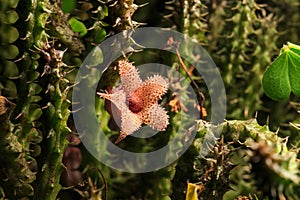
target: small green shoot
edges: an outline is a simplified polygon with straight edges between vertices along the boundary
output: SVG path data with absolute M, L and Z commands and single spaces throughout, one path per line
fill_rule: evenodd
M 80 33 L 80 36 L 84 36 L 87 32 L 87 28 L 86 27 L 83 23 L 76 19 L 76 18 L 73 17 L 68 20 L 70 21 L 68 21 L 73 31 L 76 32 Z

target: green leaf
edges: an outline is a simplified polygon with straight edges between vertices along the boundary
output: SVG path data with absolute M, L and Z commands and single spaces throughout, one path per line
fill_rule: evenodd
M 92 66 L 96 66 L 102 63 L 103 61 L 103 56 L 102 51 L 98 46 L 93 49 L 93 50 L 86 59 L 87 63 L 86 61 L 87 65 Z
M 19 18 L 18 13 L 14 11 L 7 11 L 6 15 L 4 15 L 5 19 L 4 18 L 5 22 L 5 23 L 10 24 L 14 24 Z
M 29 89 L 28 96 L 32 96 L 38 94 L 42 91 L 42 88 L 39 84 L 35 83 L 30 83 L 28 86 Z
M 98 11 L 99 15 L 99 19 L 102 19 L 106 17 L 107 15 L 108 17 L 108 7 L 104 5 L 103 6 L 99 6 L 98 9 L 99 13 Z
M 275 100 L 282 100 L 288 98 L 292 91 L 296 96 L 300 96 L 300 46 L 295 45 L 289 42 L 287 46 L 286 44 L 281 50 L 281 53 L 271 65 L 267 69 L 264 75 L 262 82 L 264 91 L 265 91 L 266 95 Z
M 62 11 L 65 13 L 70 13 L 74 10 L 76 3 L 76 1 L 74 0 L 63 0 L 62 3 Z
M 30 142 L 33 143 L 40 143 L 43 139 L 42 133 L 35 128 L 31 128 L 31 129 L 27 134 L 29 137 L 30 135 Z
M 84 36 L 87 32 L 86 26 L 81 22 L 75 18 L 73 17 L 68 20 L 70 21 L 68 21 L 73 31 L 76 32 L 80 33 L 80 36 Z
M 45 26 L 50 15 L 47 13 L 42 13 L 38 15 L 37 20 L 37 24 L 36 22 L 37 26 L 38 27 L 45 28 Z
M 104 40 L 106 36 L 106 32 L 105 29 L 101 28 L 97 28 L 96 30 L 95 28 L 95 41 L 96 43 L 100 43 Z
M 38 96 L 29 96 L 28 98 L 28 102 L 34 103 L 32 102 L 38 102 L 42 100 L 42 97 Z
M 291 50 L 289 57 L 289 76 L 291 88 L 292 92 L 297 96 L 300 96 L 300 55 L 297 54 L 292 51 Z
M 4 65 L 3 68 L 4 68 L 3 75 L 6 77 L 17 77 L 19 75 L 19 71 L 18 68 L 14 62 L 10 61 L 7 61 L 2 64 Z
M 6 97 L 7 96 L 14 98 L 17 96 L 17 87 L 15 83 L 13 81 L 7 80 L 4 87 L 3 91 Z
M 262 80 L 263 88 L 266 94 L 266 95 L 275 100 L 280 100 L 288 98 L 290 94 L 291 90 L 289 80 L 287 61 L 287 55 L 285 51 L 284 53 L 279 56 L 269 67 L 265 73 Z
M 42 114 L 42 110 L 38 104 L 32 104 L 29 106 L 28 121 L 31 122 L 32 122 L 40 118 Z
M 300 46 L 298 45 L 296 45 L 292 43 L 288 42 L 288 48 L 292 51 L 300 56 Z

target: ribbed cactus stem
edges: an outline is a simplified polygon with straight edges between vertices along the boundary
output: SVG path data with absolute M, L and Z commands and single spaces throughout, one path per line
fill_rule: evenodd
M 48 102 L 45 108 L 43 118 L 50 123 L 47 126 L 47 131 L 44 137 L 45 138 L 42 144 L 42 158 L 43 165 L 37 176 L 35 199 L 56 199 L 57 195 L 61 188 L 59 181 L 63 167 L 62 163 L 63 153 L 68 143 L 66 139 L 67 135 L 71 132 L 67 125 L 67 121 L 69 117 L 70 113 L 69 109 L 70 103 L 67 97 L 70 87 L 69 81 L 65 79 L 64 74 L 64 69 L 62 64 L 58 64 L 57 66 L 51 66 L 55 68 L 52 73 L 48 75 L 50 77 L 45 77 L 45 80 L 40 80 L 48 82 L 48 87 L 51 87 L 52 89 L 45 91 L 48 98 Z M 54 51 L 59 51 L 52 47 Z M 54 55 L 52 55 L 52 59 L 55 59 Z

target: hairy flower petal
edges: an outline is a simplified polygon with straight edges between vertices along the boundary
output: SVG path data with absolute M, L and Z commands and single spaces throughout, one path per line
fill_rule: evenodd
M 164 78 L 159 75 L 155 75 L 155 76 L 149 78 L 144 82 L 142 83 L 140 87 L 135 90 L 131 96 L 132 98 L 139 99 L 142 105 L 141 105 L 144 111 L 150 108 L 153 104 L 157 104 L 157 102 L 166 92 L 168 88 L 168 84 Z
M 164 108 L 157 104 L 153 104 L 148 111 L 147 116 L 146 114 L 147 118 L 145 121 L 147 121 L 146 125 L 147 124 L 154 129 L 158 130 L 159 131 L 164 131 L 168 125 L 169 123 L 169 116 L 168 116 L 166 111 Z
M 97 94 L 101 97 L 102 97 L 109 100 L 113 103 L 114 103 L 117 108 L 121 111 L 125 108 L 127 108 L 126 101 L 126 96 L 123 90 L 119 90 L 114 93 L 109 94 L 103 93 L 98 92 Z
M 142 84 L 142 81 L 139 75 L 139 73 L 137 69 L 130 63 L 126 61 L 122 60 L 118 62 L 119 69 L 119 73 L 121 80 L 121 84 L 122 88 L 127 96 L 128 96 Z
M 135 131 L 140 128 L 142 124 L 142 120 L 139 117 L 139 116 L 129 110 L 129 108 L 126 104 L 126 99 L 125 94 L 123 90 L 118 90 L 117 92 L 110 94 L 102 93 L 98 93 L 98 95 L 102 97 L 111 101 L 119 110 L 121 114 L 121 133 L 119 137 L 116 142 L 117 143 L 123 139 L 128 135 L 132 134 Z M 112 113 L 112 115 L 116 114 L 120 114 L 118 113 Z
M 126 135 L 130 135 L 131 134 L 135 131 L 140 128 L 142 124 L 142 120 L 139 117 L 139 116 L 134 113 L 132 113 L 128 108 L 121 111 L 121 131 L 125 133 Z

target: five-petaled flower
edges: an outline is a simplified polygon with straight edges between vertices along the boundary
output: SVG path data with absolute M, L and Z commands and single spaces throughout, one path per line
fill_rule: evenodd
M 167 92 L 168 88 L 168 83 L 163 77 L 159 75 L 155 75 L 149 78 L 144 81 L 140 78 L 138 70 L 130 63 L 126 61 L 122 60 L 118 63 L 119 74 L 121 79 L 121 83 L 119 87 L 115 88 L 109 93 L 96 93 L 106 99 L 111 101 L 118 109 L 121 115 L 121 129 L 120 134 L 118 138 L 115 143 L 117 143 L 124 139 L 126 136 L 131 134 L 138 129 L 144 124 L 148 125 L 154 129 L 161 131 L 165 130 L 169 123 L 169 117 L 165 109 L 158 104 L 158 100 Z

